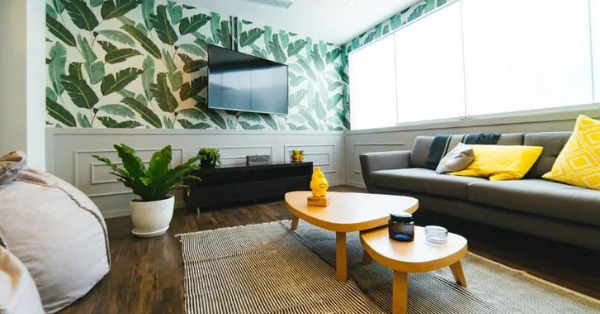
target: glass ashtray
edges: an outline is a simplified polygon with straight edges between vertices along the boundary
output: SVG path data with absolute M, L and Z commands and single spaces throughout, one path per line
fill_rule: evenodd
M 426 240 L 430 242 L 440 244 L 447 243 L 447 239 L 448 231 L 446 228 L 439 226 L 435 226 L 431 225 L 425 227 L 425 232 Z

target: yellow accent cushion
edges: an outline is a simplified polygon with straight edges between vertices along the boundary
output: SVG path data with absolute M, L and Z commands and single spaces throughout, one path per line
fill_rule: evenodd
M 514 146 L 494 145 L 468 145 L 472 147 L 474 154 L 474 161 L 465 169 L 450 174 L 460 176 L 487 177 L 492 181 L 515 180 L 523 178 L 537 160 L 543 151 L 543 147 L 515 145 Z
M 584 115 L 580 115 L 577 120 L 573 133 L 557 158 L 550 172 L 546 173 L 543 178 L 569 184 L 591 189 L 600 190 L 600 121 L 592 119 Z

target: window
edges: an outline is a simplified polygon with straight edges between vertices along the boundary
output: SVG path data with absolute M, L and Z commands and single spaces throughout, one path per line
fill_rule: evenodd
M 453 3 L 446 8 L 414 23 L 395 33 L 396 49 L 396 57 L 398 122 L 410 122 L 428 120 L 451 118 L 465 115 L 464 75 L 460 3 Z
M 351 103 L 353 103 L 351 110 L 351 123 L 352 129 L 361 129 L 376 128 L 394 126 L 396 123 L 396 92 L 395 75 L 394 36 L 387 36 L 387 37 L 353 53 L 349 57 L 351 83 L 350 88 Z
M 592 53 L 594 80 L 594 100 L 596 103 L 600 103 L 600 1 L 596 0 L 590 0 L 590 15 L 592 46 Z
M 444 119 L 461 120 L 468 116 L 475 118 L 485 115 L 592 104 L 600 100 L 600 0 L 457 0 L 433 12 L 379 40 L 350 54 L 350 81 L 352 129 L 387 127 L 395 124 Z
M 463 7 L 465 70 L 467 93 L 467 110 L 469 115 L 480 115 L 593 103 L 592 86 L 592 69 L 590 53 L 590 31 L 588 5 L 588 0 L 501 0 L 462 0 Z

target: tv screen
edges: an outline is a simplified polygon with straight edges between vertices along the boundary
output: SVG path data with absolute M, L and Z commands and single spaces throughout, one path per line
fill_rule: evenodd
M 208 104 L 209 108 L 229 110 L 279 114 L 288 114 L 288 66 L 232 50 L 210 45 L 208 51 Z

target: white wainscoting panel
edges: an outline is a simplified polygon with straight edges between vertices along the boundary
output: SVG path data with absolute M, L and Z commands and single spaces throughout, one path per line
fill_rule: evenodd
M 344 162 L 344 141 L 342 132 L 265 131 L 185 130 L 137 130 L 93 129 L 46 129 L 47 165 L 48 171 L 73 184 L 91 198 L 98 206 L 106 218 L 129 215 L 128 202 L 135 197 L 110 174 L 110 168 L 93 158 L 92 154 L 109 158 L 116 163 L 121 162 L 112 146 L 117 143 L 123 143 L 137 150 L 142 160 L 147 164 L 152 154 L 159 149 L 170 144 L 173 150 L 173 158 L 172 165 L 176 165 L 194 156 L 201 147 L 211 147 L 220 149 L 223 166 L 244 165 L 246 155 L 270 155 L 274 163 L 289 162 L 292 149 L 301 149 L 305 151 L 305 160 L 314 162 L 315 166 L 320 166 L 324 170 L 331 185 L 340 185 L 346 182 Z M 181 194 L 177 196 L 177 206 L 183 206 Z

